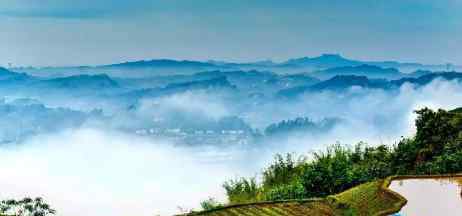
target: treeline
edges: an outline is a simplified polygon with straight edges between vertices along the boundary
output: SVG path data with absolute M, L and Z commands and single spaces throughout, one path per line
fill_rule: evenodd
M 292 120 L 284 120 L 280 122 L 272 124 L 265 128 L 265 135 L 269 136 L 282 135 L 288 135 L 292 133 L 301 133 L 299 132 L 315 134 L 329 131 L 337 124 L 340 122 L 340 119 L 334 118 L 326 118 L 318 122 L 316 122 L 308 118 L 304 117 L 299 117 Z
M 415 123 L 417 130 L 416 136 L 409 138 L 404 138 L 392 146 L 383 145 L 371 147 L 364 143 L 360 143 L 353 147 L 349 147 L 337 144 L 329 147 L 326 151 L 314 153 L 310 155 L 297 157 L 293 154 L 277 155 L 274 162 L 263 171 L 261 182 L 253 178 L 244 178 L 231 180 L 224 183 L 224 187 L 230 204 L 258 201 L 297 199 L 317 197 L 322 197 L 340 192 L 359 184 L 393 175 L 432 174 L 442 174 L 462 172 L 462 114 L 461 109 L 450 111 L 441 110 L 435 111 L 425 108 L 416 112 L 418 117 Z

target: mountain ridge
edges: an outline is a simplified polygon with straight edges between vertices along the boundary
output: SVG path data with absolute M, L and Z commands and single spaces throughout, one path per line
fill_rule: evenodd
M 208 70 L 222 70 L 226 71 L 239 70 L 267 70 L 281 74 L 288 73 L 314 72 L 315 71 L 338 67 L 353 67 L 363 65 L 370 65 L 385 68 L 394 68 L 402 72 L 413 72 L 417 70 L 430 70 L 435 71 L 440 70 L 447 70 L 448 65 L 444 64 L 428 65 L 427 64 L 391 61 L 366 61 L 347 58 L 339 54 L 324 54 L 314 57 L 303 57 L 290 59 L 278 63 L 270 60 L 259 61 L 243 63 L 214 60 L 203 61 L 198 60 L 157 59 L 130 61 L 112 64 L 89 66 L 63 67 L 48 67 L 36 68 L 26 67 L 14 68 L 15 71 L 30 73 L 37 76 L 49 73 L 55 76 L 63 76 L 63 74 L 78 73 L 91 73 L 95 71 L 99 73 L 106 73 L 112 76 L 133 76 L 137 75 L 136 73 L 123 71 L 128 69 L 132 69 L 146 76 L 184 74 L 191 74 Z M 453 69 L 462 67 L 455 65 Z

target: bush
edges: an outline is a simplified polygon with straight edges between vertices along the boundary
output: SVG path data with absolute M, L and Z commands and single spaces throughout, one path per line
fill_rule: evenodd
M 240 203 L 252 201 L 258 201 L 259 188 L 256 182 L 255 178 L 246 179 L 244 178 L 234 180 L 230 180 L 224 183 L 223 186 L 226 191 L 227 197 L 228 197 L 228 201 L 232 204 L 236 203 Z
M 270 188 L 282 185 L 286 185 L 294 181 L 294 179 L 301 175 L 302 168 L 300 165 L 305 163 L 306 159 L 302 157 L 297 158 L 294 154 L 286 154 L 285 157 L 283 155 L 277 154 L 274 159 L 274 162 L 267 168 L 263 172 L 263 180 L 262 184 L 263 188 Z
M 276 186 L 265 191 L 263 196 L 265 200 L 274 201 L 279 200 L 283 200 L 300 199 L 304 198 L 306 193 L 305 189 L 302 184 L 301 181 L 297 180 L 289 184 L 281 185 Z
M 211 210 L 223 207 L 224 205 L 221 203 L 217 201 L 213 198 L 210 198 L 206 200 L 201 202 L 200 204 L 203 210 Z

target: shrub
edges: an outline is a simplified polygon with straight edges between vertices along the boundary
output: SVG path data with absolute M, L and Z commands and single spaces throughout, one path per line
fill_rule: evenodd
M 209 199 L 202 201 L 200 204 L 203 210 L 211 210 L 223 207 L 224 205 L 221 203 L 217 201 L 213 198 L 209 198 Z
M 236 203 L 240 203 L 252 201 L 256 201 L 258 200 L 259 188 L 257 185 L 255 178 L 245 179 L 247 178 L 241 178 L 234 180 L 230 180 L 224 183 L 223 186 L 226 191 L 227 197 L 228 197 L 228 201 L 232 204 Z

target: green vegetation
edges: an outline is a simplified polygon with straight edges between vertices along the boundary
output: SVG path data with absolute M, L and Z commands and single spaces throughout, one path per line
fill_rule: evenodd
M 49 206 L 42 198 L 38 197 L 34 199 L 26 197 L 26 198 L 19 200 L 9 199 L 11 200 L 4 200 L 0 202 L 0 214 L 5 216 L 9 215 L 14 216 L 43 216 L 54 215 L 56 211 Z
M 275 208 L 274 204 L 267 206 L 268 202 L 285 203 L 295 203 L 281 200 L 305 200 L 320 197 L 328 197 L 321 200 L 307 202 L 312 209 L 321 204 L 323 210 L 327 205 L 331 211 L 312 215 L 379 215 L 398 211 L 405 203 L 405 199 L 386 189 L 389 179 L 384 181 L 388 176 L 403 175 L 429 175 L 458 173 L 462 171 L 462 113 L 461 109 L 450 111 L 441 110 L 435 111 L 426 108 L 416 111 L 418 117 L 416 121 L 417 134 L 411 138 L 404 138 L 392 146 L 381 145 L 372 147 L 361 142 L 352 148 L 338 144 L 328 147 L 326 151 L 313 153 L 312 155 L 297 157 L 293 154 L 277 155 L 274 162 L 262 172 L 261 183 L 257 183 L 256 178 L 242 178 L 229 181 L 224 184 L 229 203 L 226 211 L 243 211 L 241 204 L 248 203 L 244 209 L 257 208 Z M 265 215 L 261 214 L 246 213 L 241 215 Z M 293 215 L 288 213 L 267 215 Z M 287 209 L 281 209 L 282 212 L 291 211 Z M 218 215 L 227 215 L 222 213 L 223 208 Z M 258 204 L 254 202 L 263 202 L 263 204 Z M 309 208 L 303 211 L 311 211 Z
M 207 210 L 205 211 L 210 210 L 221 208 L 225 206 L 224 205 L 220 203 L 213 198 L 209 198 L 209 199 L 202 202 L 201 201 L 201 205 L 202 209 Z
M 386 215 L 397 212 L 407 201 L 399 195 L 387 189 L 387 181 L 381 180 L 363 184 L 336 195 L 330 196 L 323 199 L 305 199 L 297 200 L 275 201 L 258 202 L 252 203 L 238 204 L 206 210 L 206 211 L 191 213 L 188 215 L 215 216 L 233 216 L 237 215 L 254 216 L 296 216 L 300 215 L 321 216 L 359 216 Z
M 327 200 L 317 199 L 311 200 L 283 201 L 262 202 L 227 206 L 223 208 L 188 214 L 191 215 L 220 216 L 234 216 L 238 215 L 255 216 L 290 216 L 305 215 L 322 216 L 345 215 L 344 212 L 348 211 L 347 207 L 337 207 L 336 204 Z
M 402 197 L 394 192 L 389 190 L 388 187 L 390 179 L 386 179 L 388 180 L 383 180 L 366 183 L 350 189 L 334 196 L 331 196 L 335 199 L 340 203 L 342 203 L 348 206 L 353 215 L 362 215 L 366 216 L 373 215 L 388 215 L 394 213 L 398 211 L 406 204 L 406 200 Z
M 336 194 L 363 183 L 379 180 L 394 175 L 409 175 L 457 173 L 462 171 L 462 113 L 457 110 L 449 111 L 441 110 L 435 111 L 426 108 L 416 111 L 418 115 L 416 122 L 417 134 L 412 138 L 404 138 L 393 146 L 382 145 L 371 147 L 362 142 L 351 148 L 338 144 L 328 147 L 326 151 L 313 153 L 307 157 L 297 157 L 291 154 L 285 156 L 277 155 L 274 162 L 263 171 L 261 184 L 257 184 L 255 179 L 247 179 L 243 178 L 230 181 L 224 184 L 231 205 L 246 202 L 299 199 L 306 199 L 316 197 L 325 197 L 332 194 Z

